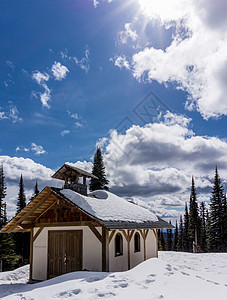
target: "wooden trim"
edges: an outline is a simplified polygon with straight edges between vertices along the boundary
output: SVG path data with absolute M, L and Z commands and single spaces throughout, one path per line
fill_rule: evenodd
M 121 230 L 127 242 L 128 242 L 128 236 L 125 230 Z
M 47 208 L 34 220 L 33 219 L 33 223 L 34 223 L 44 214 L 55 205 L 56 205 L 57 201 L 57 199 L 54 203 Z
M 103 238 L 102 240 L 102 236 L 99 232 L 95 227 L 96 226 L 94 226 L 90 223 L 89 222 L 88 226 L 90 229 L 95 235 L 102 244 Z
M 144 233 L 142 229 L 139 229 L 139 233 L 140 232 L 143 239 L 145 239 Z
M 43 199 L 39 201 L 29 210 L 23 215 L 11 226 L 10 230 L 12 231 L 22 222 L 33 212 L 45 202 L 51 194 L 52 192 L 53 191 L 49 191 L 43 198 Z
M 128 270 L 130 270 L 130 230 L 127 230 L 128 237 L 127 241 L 128 255 Z
M 94 226 L 100 226 L 99 224 L 94 222 L 88 221 L 75 221 L 73 222 L 61 222 L 45 223 L 35 223 L 30 225 L 28 224 L 24 225 L 22 224 L 21 226 L 29 228 L 33 226 L 36 227 L 41 227 L 39 226 L 46 227 L 51 227 L 68 226 L 89 226 L 89 224 L 92 224 Z
M 145 238 L 146 240 L 149 230 L 150 229 L 146 229 L 145 234 Z
M 33 236 L 34 230 L 35 229 L 31 228 L 30 235 L 30 263 L 29 276 L 29 280 L 32 280 L 33 262 Z
M 44 227 L 40 227 L 37 231 L 33 237 L 33 244 L 37 238 L 42 231 L 43 231 Z
M 109 270 L 109 235 L 108 230 L 104 227 L 102 227 L 102 272 L 108 272 Z
M 134 229 L 133 229 L 130 234 L 129 236 L 129 240 L 130 242 L 135 231 Z
M 145 230 L 144 231 L 144 262 L 146 259 L 146 243 Z
M 117 230 L 112 230 L 109 237 L 109 243 L 110 243 L 116 231 Z

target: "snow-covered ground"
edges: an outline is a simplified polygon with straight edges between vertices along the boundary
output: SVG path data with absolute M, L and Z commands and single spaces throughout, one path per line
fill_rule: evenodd
M 16 299 L 25 300 L 40 299 L 66 299 L 70 300 L 77 299 L 85 300 L 104 299 L 111 298 L 115 299 L 134 300 L 132 299 L 147 300 L 163 299 L 170 300 L 227 300 L 227 253 L 221 254 L 195 254 L 171 252 L 159 252 L 159 258 L 154 258 L 142 263 L 130 271 L 114 273 L 76 272 L 67 274 L 41 283 L 33 284 L 26 284 L 28 277 L 28 266 L 23 267 L 13 271 L 0 273 L 0 299 Z

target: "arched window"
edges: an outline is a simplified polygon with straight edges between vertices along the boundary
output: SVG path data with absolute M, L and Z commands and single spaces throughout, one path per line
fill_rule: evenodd
M 118 256 L 123 255 L 123 239 L 121 234 L 119 233 L 117 233 L 115 239 L 115 256 Z
M 140 236 L 138 232 L 136 232 L 134 236 L 134 252 L 140 252 Z

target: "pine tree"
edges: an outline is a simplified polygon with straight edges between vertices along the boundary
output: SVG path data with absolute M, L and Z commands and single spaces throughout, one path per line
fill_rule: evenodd
M 223 235 L 224 235 L 223 244 L 224 251 L 227 252 L 227 206 L 226 193 L 224 194 L 223 205 L 223 229 L 224 227 L 223 232 L 224 230 Z
M 19 185 L 18 201 L 17 204 L 17 213 L 19 213 L 26 205 L 26 198 L 24 190 L 23 178 L 21 174 Z
M 14 234 L 14 238 L 15 242 L 16 250 L 17 255 L 21 256 L 21 260 L 20 265 L 24 265 L 24 264 L 28 263 L 30 251 L 29 252 L 30 244 L 30 235 L 28 232 L 22 233 L 23 232 L 18 232 Z M 19 185 L 19 189 L 17 207 L 17 215 L 26 205 L 26 198 L 24 190 L 23 178 L 21 174 Z
M 183 247 L 184 251 L 189 252 L 189 216 L 188 212 L 187 203 L 185 203 L 185 212 L 184 216 L 183 233 Z
M 177 250 L 180 251 L 184 251 L 183 235 L 183 219 L 181 214 L 180 219 L 179 225 L 178 236 L 178 241 Z
M 214 236 L 212 234 L 211 228 L 211 224 L 210 217 L 208 209 L 206 211 L 206 238 L 207 252 L 212 252 L 214 248 Z
M 92 170 L 92 174 L 99 178 L 98 179 L 92 178 L 91 177 L 90 184 L 90 191 L 99 190 L 108 190 L 108 186 L 106 185 L 110 182 L 106 179 L 105 170 L 102 154 L 100 148 L 98 147 L 96 152 L 94 156 L 94 162 Z
M 197 199 L 194 181 L 194 179 L 192 176 L 192 182 L 190 198 L 189 217 L 189 237 L 190 245 L 189 243 L 190 249 L 191 250 L 193 250 L 193 252 L 197 252 L 198 246 L 198 242 L 200 238 L 200 221 L 198 213 L 198 208 Z
M 175 232 L 174 230 L 173 241 L 173 251 L 177 251 L 178 249 L 178 224 L 176 219 Z
M 30 199 L 31 202 L 39 193 L 38 185 L 37 180 L 34 188 L 34 191 L 32 197 Z
M 3 201 L 6 195 L 5 176 L 4 178 L 4 176 L 3 165 L 0 165 L 0 230 L 3 226 L 4 210 L 4 205 Z
M 172 251 L 172 241 L 173 237 L 172 233 L 172 229 L 167 229 L 166 244 L 166 250 L 168 251 Z M 171 221 L 169 221 L 169 224 L 171 224 Z
M 214 180 L 214 184 L 210 201 L 210 218 L 211 234 L 213 237 L 214 247 L 213 251 L 224 251 L 224 229 L 225 225 L 223 222 L 225 206 L 225 203 L 224 190 L 221 184 L 221 180 L 219 176 L 217 167 L 216 167 Z
M 201 227 L 201 233 L 200 246 L 202 251 L 205 252 L 207 251 L 207 238 L 206 234 L 207 236 L 206 219 L 206 214 L 205 203 L 203 202 L 201 202 L 200 207 L 200 211 Z

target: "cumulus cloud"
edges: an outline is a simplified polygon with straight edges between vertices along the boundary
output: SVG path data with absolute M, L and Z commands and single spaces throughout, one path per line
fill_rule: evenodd
M 44 88 L 44 93 L 35 93 L 33 91 L 33 95 L 37 98 L 37 94 L 40 96 L 41 104 L 42 102 L 43 107 L 50 108 L 50 106 L 48 102 L 50 99 L 50 90 L 46 83 L 48 81 L 49 81 L 50 76 L 46 73 L 42 73 L 39 71 L 35 71 L 32 76 L 32 77 L 38 84 Z
M 135 19 L 142 18 L 148 22 L 152 22 L 161 26 L 167 29 L 171 27 L 173 34 L 169 45 L 164 49 L 148 46 L 132 55 L 131 59 L 126 68 L 130 67 L 134 76 L 139 80 L 146 78 L 149 81 L 155 80 L 161 83 L 166 83 L 175 82 L 178 88 L 182 89 L 188 93 L 188 99 L 185 106 L 190 110 L 194 109 L 198 110 L 204 118 L 217 117 L 223 115 L 227 115 L 226 86 L 227 70 L 227 25 L 226 17 L 227 11 L 227 2 L 222 0 L 215 1 L 209 0 L 175 0 L 171 1 L 165 0 L 152 0 L 148 1 L 142 0 L 138 0 L 142 13 Z M 129 43 L 130 40 L 125 33 L 123 41 Z M 122 68 L 122 63 L 116 63 L 118 67 Z M 130 28 L 128 24 L 128 29 L 126 32 L 130 32 Z M 152 42 L 151 38 L 148 43 Z
M 142 127 L 135 125 L 128 129 L 125 134 L 121 134 L 114 130 L 111 133 L 104 157 L 107 172 L 110 183 L 111 189 L 118 194 L 128 197 L 137 196 L 152 198 L 162 197 L 162 204 L 167 203 L 163 196 L 168 195 L 168 198 L 174 198 L 170 195 L 178 195 L 178 198 L 190 188 L 192 174 L 196 179 L 196 185 L 201 191 L 206 192 L 211 189 L 215 165 L 217 165 L 223 177 L 226 178 L 227 174 L 227 142 L 216 137 L 200 136 L 196 135 L 189 127 L 190 120 L 183 116 L 167 113 L 163 121 L 159 123 L 151 123 Z
M 60 81 L 60 80 L 64 79 L 69 71 L 67 67 L 62 65 L 60 62 L 55 62 L 52 66 L 51 71 L 52 69 L 53 76 L 54 74 L 55 79 Z

